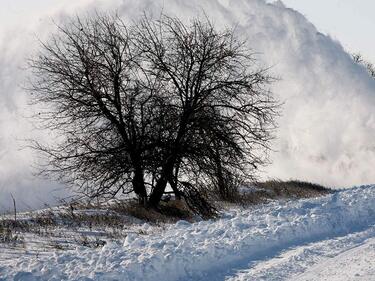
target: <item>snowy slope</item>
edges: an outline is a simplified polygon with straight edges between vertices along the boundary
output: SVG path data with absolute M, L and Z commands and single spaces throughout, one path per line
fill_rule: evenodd
M 352 235 L 353 239 L 347 238 L 353 245 L 374 236 L 375 214 L 375 186 L 365 186 L 346 190 L 321 198 L 287 202 L 276 202 L 250 209 L 238 209 L 225 212 L 217 221 L 203 221 L 191 224 L 184 221 L 168 226 L 165 230 L 149 235 L 129 233 L 122 245 L 110 242 L 101 249 L 94 250 L 81 247 L 71 251 L 54 252 L 49 257 L 19 256 L 0 265 L 0 277 L 10 280 L 16 276 L 33 280 L 59 280 L 63 279 L 76 280 L 160 280 L 168 281 L 177 280 L 222 280 L 229 275 L 235 276 L 235 269 L 245 268 L 251 263 L 261 259 L 269 259 L 281 252 L 294 247 L 302 247 L 306 244 L 324 240 L 331 241 L 336 237 Z M 146 233 L 151 226 L 146 224 L 143 227 Z M 298 273 L 298 270 L 290 270 L 290 273 Z M 359 231 L 363 233 L 358 235 L 352 234 Z M 265 278 L 260 280 L 278 280 Z M 236 280 L 250 280 L 245 278 Z

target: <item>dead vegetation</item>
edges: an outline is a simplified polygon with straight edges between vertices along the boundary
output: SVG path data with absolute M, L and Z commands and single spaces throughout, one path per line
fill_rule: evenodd
M 14 248 L 23 249 L 25 248 L 25 240 L 20 230 L 20 229 L 24 228 L 22 223 L 20 224 L 13 220 L 1 220 L 0 218 L 0 247 L 3 248 L 3 246 L 10 248 Z
M 51 249 L 58 250 L 66 250 L 73 249 L 77 246 L 96 248 L 104 246 L 108 240 L 115 241 L 120 241 L 126 237 L 129 232 L 135 232 L 141 235 L 149 234 L 140 227 L 145 223 L 160 227 L 167 223 L 172 223 L 182 219 L 190 221 L 193 221 L 193 215 L 189 210 L 183 201 L 171 200 L 161 203 L 158 209 L 148 209 L 139 205 L 136 200 L 118 200 L 106 204 L 100 203 L 94 204 L 91 202 L 76 202 L 64 205 L 57 208 L 49 208 L 39 211 L 19 214 L 16 221 L 12 215 L 3 215 L 0 219 L 0 248 L 9 248 L 19 252 L 20 251 L 35 252 L 36 255 L 47 252 Z M 36 244 L 31 241 L 38 241 Z
M 136 201 L 120 206 L 124 209 L 122 211 L 134 217 L 146 222 L 155 223 L 173 223 L 181 220 L 193 221 L 194 217 L 193 213 L 189 209 L 184 201 L 185 200 L 171 200 L 167 202 L 161 202 L 158 209 L 146 208 L 140 205 Z M 119 208 L 118 204 L 115 208 Z
M 78 246 L 94 248 L 105 246 L 107 240 L 120 241 L 126 237 L 129 232 L 135 232 L 141 235 L 150 234 L 141 228 L 134 227 L 147 223 L 163 229 L 165 224 L 172 223 L 182 220 L 193 222 L 197 218 L 184 200 L 176 200 L 168 198 L 160 203 L 158 209 L 149 208 L 139 205 L 138 200 L 113 200 L 107 203 L 77 202 L 66 204 L 57 208 L 48 208 L 42 211 L 20 214 L 16 217 L 11 215 L 0 217 L 0 247 L 6 247 L 16 249 L 27 249 L 31 238 L 43 242 L 37 246 L 37 255 L 50 249 L 59 250 L 68 250 Z M 222 201 L 216 201 L 216 208 L 225 207 L 229 204 L 237 206 L 246 206 L 266 203 L 272 200 L 285 200 L 323 196 L 334 191 L 321 185 L 299 181 L 289 181 L 271 180 L 263 182 L 255 182 L 239 188 L 226 203 Z
M 295 199 L 317 197 L 326 195 L 333 192 L 332 190 L 328 188 L 321 185 L 303 181 L 293 180 L 288 181 L 274 180 L 270 180 L 263 182 L 254 182 L 243 188 L 241 193 L 239 193 L 238 202 L 245 205 L 266 203 L 271 200 L 290 199 Z
M 30 253 L 35 252 L 38 256 L 39 253 L 48 252 L 48 249 L 63 250 L 72 249 L 77 246 L 82 246 L 94 248 L 100 247 L 106 244 L 105 240 L 119 240 L 126 237 L 125 226 L 129 226 L 135 221 L 129 216 L 120 214 L 111 210 L 97 209 L 73 209 L 69 206 L 62 206 L 58 208 L 51 208 L 36 212 L 22 214 L 16 222 L 11 216 L 5 216 L 0 217 L 0 247 L 11 248 L 17 252 L 23 250 Z

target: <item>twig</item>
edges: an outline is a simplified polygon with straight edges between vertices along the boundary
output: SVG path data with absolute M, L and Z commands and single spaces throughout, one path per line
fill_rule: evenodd
M 12 196 L 12 192 L 10 195 L 11 195 L 13 201 L 14 213 L 14 222 L 16 225 L 17 221 L 17 212 L 16 205 L 16 201 L 13 195 Z

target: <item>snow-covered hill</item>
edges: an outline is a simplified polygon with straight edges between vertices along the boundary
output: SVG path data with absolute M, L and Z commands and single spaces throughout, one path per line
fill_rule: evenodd
M 50 254 L 41 256 L 28 254 L 26 247 L 24 254 L 3 259 L 0 252 L 0 280 L 56 280 L 161 280 L 165 281 L 184 280 L 223 280 L 227 277 L 231 280 L 285 280 L 302 273 L 313 265 L 340 254 L 340 259 L 343 263 L 348 260 L 342 257 L 342 253 L 361 244 L 370 238 L 369 243 L 363 252 L 374 254 L 373 239 L 375 235 L 375 186 L 364 186 L 336 192 L 325 197 L 295 201 L 276 202 L 247 209 L 234 209 L 224 212 L 220 219 L 193 223 L 183 221 L 157 228 L 148 224 L 142 225 L 138 233 L 124 228 L 127 237 L 119 243 L 107 241 L 107 245 L 97 249 L 81 247 L 67 251 L 51 250 Z

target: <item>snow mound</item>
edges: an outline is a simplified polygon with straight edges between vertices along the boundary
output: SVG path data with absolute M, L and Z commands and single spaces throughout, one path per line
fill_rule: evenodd
M 160 233 L 149 235 L 129 234 L 122 245 L 115 243 L 109 243 L 99 250 L 78 248 L 74 251 L 56 252 L 47 259 L 43 258 L 38 259 L 24 256 L 14 261 L 8 261 L 0 267 L 0 275 L 9 278 L 20 275 L 37 280 L 59 280 L 63 279 L 78 280 L 160 280 L 168 281 L 177 280 L 206 280 L 222 270 L 242 261 L 251 261 L 291 246 L 345 234 L 364 229 L 375 224 L 375 186 L 365 186 L 346 190 L 321 198 L 284 202 L 276 202 L 251 209 L 239 209 L 225 212 L 220 219 L 213 221 L 202 221 L 192 224 L 182 220 L 170 226 Z M 145 231 L 152 226 L 145 224 Z

